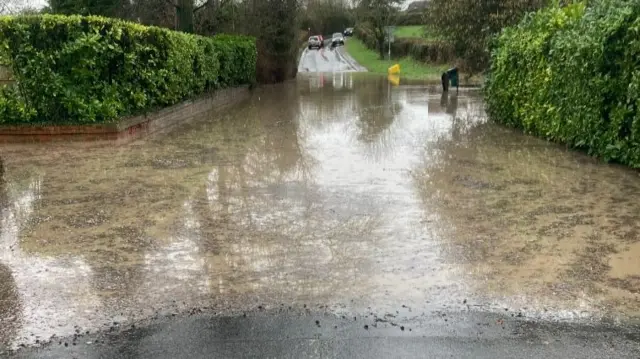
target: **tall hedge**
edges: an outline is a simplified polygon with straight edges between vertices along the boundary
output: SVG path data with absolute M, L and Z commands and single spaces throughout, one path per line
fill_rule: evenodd
M 507 29 L 499 36 L 492 51 L 490 72 L 486 84 L 487 106 L 490 116 L 499 122 L 521 128 L 527 132 L 585 150 L 598 157 L 640 168 L 640 24 L 640 3 L 633 0 L 596 0 L 589 2 L 589 8 L 580 3 L 564 7 L 551 7 L 529 16 L 519 25 Z
M 220 63 L 219 78 L 219 85 L 225 87 L 251 83 L 255 81 L 256 73 L 256 42 L 254 38 L 234 35 L 216 35 L 213 39 L 215 48 Z
M 186 99 L 220 87 L 249 83 L 255 78 L 256 50 L 254 39 L 246 37 L 201 37 L 154 27 L 147 27 L 124 21 L 99 17 L 41 15 L 39 16 L 0 17 L 0 62 L 10 66 L 16 85 L 0 88 L 0 124 L 29 123 L 79 124 L 111 122 L 121 117 L 175 104 Z

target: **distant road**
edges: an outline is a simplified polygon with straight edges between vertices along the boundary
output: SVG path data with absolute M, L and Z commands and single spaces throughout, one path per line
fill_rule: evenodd
M 344 46 L 340 46 L 332 50 L 329 45 L 324 47 L 324 48 L 316 50 L 305 49 L 300 58 L 298 70 L 299 73 L 320 72 L 365 72 L 367 70 L 356 62 L 345 50 Z

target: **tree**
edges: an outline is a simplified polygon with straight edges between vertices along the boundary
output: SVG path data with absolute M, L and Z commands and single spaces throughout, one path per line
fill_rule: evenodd
M 232 0 L 211 1 L 203 10 L 195 14 L 194 23 L 195 21 L 195 32 L 202 35 L 214 35 L 222 32 L 227 33 L 237 33 L 242 30 L 241 7 L 242 3 Z
M 299 47 L 298 36 L 298 24 L 299 4 L 298 0 L 247 0 L 245 4 L 246 10 L 247 34 L 257 37 L 258 58 L 257 69 L 257 80 L 263 83 L 276 83 L 294 77 L 297 66 L 297 59 Z
M 194 17 L 196 13 L 208 6 L 214 7 L 220 0 L 165 0 L 161 1 L 143 0 L 49 0 L 50 9 L 54 13 L 66 14 L 97 15 L 124 18 L 132 20 L 138 20 L 142 17 L 147 18 L 151 18 L 156 22 L 164 22 L 163 12 L 168 4 L 175 15 L 174 26 L 176 30 L 190 33 L 194 33 Z M 1 1 L 14 1 L 12 0 L 0 0 Z
M 310 29 L 312 34 L 331 34 L 337 32 L 341 32 L 347 27 L 352 26 L 354 21 L 353 12 L 346 1 L 328 1 L 327 0 L 310 2 L 307 4 L 302 12 L 301 29 L 305 30 Z
M 190 33 L 194 33 L 194 18 L 195 14 L 207 6 L 211 5 L 215 1 L 211 0 L 165 0 L 175 8 L 176 14 L 176 24 L 175 26 L 176 30 Z
M 130 10 L 128 13 L 128 20 L 135 21 L 147 25 L 151 25 L 160 27 L 171 28 L 175 28 L 175 7 L 173 4 L 169 4 L 166 0 L 135 0 L 131 2 Z
M 452 43 L 456 50 L 456 54 L 464 61 L 465 70 L 470 73 L 484 70 L 487 66 L 489 57 L 488 46 L 490 39 L 503 28 L 516 23 L 521 20 L 527 12 L 534 11 L 547 4 L 549 0 L 432 0 L 427 14 L 428 22 L 434 26 L 444 36 Z
M 31 4 L 29 0 L 0 0 L 0 15 L 11 15 L 37 12 L 37 9 Z
M 361 0 L 358 6 L 358 13 L 361 21 L 365 22 L 368 28 L 372 33 L 377 45 L 378 50 L 381 58 L 384 58 L 384 49 L 386 34 L 385 27 L 395 25 L 397 17 L 402 0 Z
M 97 15 L 109 17 L 119 17 L 126 14 L 126 8 L 129 2 L 126 0 L 49 0 L 49 5 L 51 12 L 61 14 L 69 15 L 73 14 L 88 15 Z

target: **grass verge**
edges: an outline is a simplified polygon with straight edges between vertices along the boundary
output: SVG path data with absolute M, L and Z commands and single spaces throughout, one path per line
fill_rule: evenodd
M 422 79 L 436 81 L 440 81 L 440 77 L 443 71 L 447 69 L 447 65 L 432 65 L 417 61 L 409 57 L 399 59 L 385 60 L 380 59 L 378 53 L 366 47 L 362 41 L 354 37 L 350 37 L 344 46 L 353 59 L 373 73 L 387 74 L 388 68 L 396 64 L 400 64 L 401 69 L 400 76 L 413 79 Z
M 397 26 L 394 31 L 394 36 L 397 38 L 422 38 L 426 40 L 435 40 L 441 38 L 433 29 L 429 28 L 424 25 L 412 25 L 408 26 Z
M 424 37 L 425 33 L 424 27 L 420 25 L 413 25 L 411 26 L 399 26 L 395 28 L 394 33 L 395 37 L 401 38 L 414 37 L 420 37 L 420 38 Z

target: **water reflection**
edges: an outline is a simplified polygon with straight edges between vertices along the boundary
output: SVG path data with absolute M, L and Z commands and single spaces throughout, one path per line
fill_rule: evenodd
M 7 323 L 7 329 L 15 332 L 11 342 L 11 346 L 15 347 L 17 340 L 29 342 L 46 339 L 52 334 L 51 329 L 60 327 L 70 331 L 73 325 L 68 322 L 77 315 L 76 324 L 87 324 L 82 314 L 91 306 L 91 293 L 86 284 L 86 278 L 89 274 L 90 270 L 81 258 L 60 257 L 56 258 L 33 256 L 24 251 L 18 240 L 19 234 L 38 225 L 38 220 L 34 215 L 37 209 L 37 204 L 41 199 L 43 181 L 38 175 L 30 174 L 28 170 L 21 175 L 13 177 L 6 173 L 7 185 L 7 201 L 1 210 L 0 227 L 0 246 L 3 250 L 0 254 L 0 261 L 11 276 L 6 282 L 9 298 L 1 304 L 7 305 L 0 309 L 9 315 L 1 319 Z M 45 319 L 55 315 L 57 320 L 48 323 Z M 12 173 L 20 174 L 19 170 Z
M 0 263 L 0 323 L 3 323 L 0 327 L 0 349 L 9 348 L 12 341 L 15 337 L 17 333 L 19 324 L 19 318 L 21 310 L 21 304 L 19 300 L 17 287 L 10 268 L 1 262 Z
M 109 143 L 8 144 L 3 152 L 5 186 L 0 186 L 3 205 L 0 242 L 3 248 L 0 275 L 13 278 L 8 298 L 0 308 L 0 314 L 19 312 L 14 326 L 7 330 L 15 344 L 36 335 L 71 334 L 75 324 L 90 328 L 139 316 L 152 316 L 156 309 L 181 309 L 203 305 L 223 311 L 251 309 L 258 305 L 305 304 L 343 305 L 354 311 L 370 307 L 392 311 L 402 304 L 429 309 L 473 298 L 477 302 L 543 308 L 596 310 L 604 303 L 625 311 L 634 306 L 619 303 L 630 298 L 634 287 L 635 222 L 637 179 L 631 174 L 486 123 L 478 93 L 464 92 L 443 96 L 438 89 L 424 86 L 392 86 L 386 78 L 334 73 L 330 79 L 321 74 L 292 83 L 258 89 L 247 103 L 223 114 L 214 111 L 172 130 L 116 147 Z
M 446 113 L 450 115 L 455 119 L 456 117 L 456 112 L 458 104 L 457 105 L 458 98 L 458 94 L 451 94 L 448 92 L 442 92 L 440 104 L 441 109 L 443 109 Z
M 636 194 L 640 184 L 635 173 L 613 166 L 604 165 L 581 154 L 561 149 L 556 146 L 534 138 L 518 134 L 483 121 L 481 116 L 453 118 L 451 129 L 425 148 L 424 161 L 414 176 L 422 200 L 451 225 L 440 227 L 439 234 L 448 241 L 448 260 L 466 268 L 478 294 L 493 299 L 498 306 L 521 306 L 536 314 L 571 317 L 590 316 L 596 313 L 616 316 L 622 313 L 637 313 L 640 306 L 633 292 L 636 285 L 632 280 L 640 268 L 628 266 L 628 258 L 638 251 L 634 244 L 637 240 L 635 221 L 628 221 L 640 208 L 634 201 L 620 200 Z

